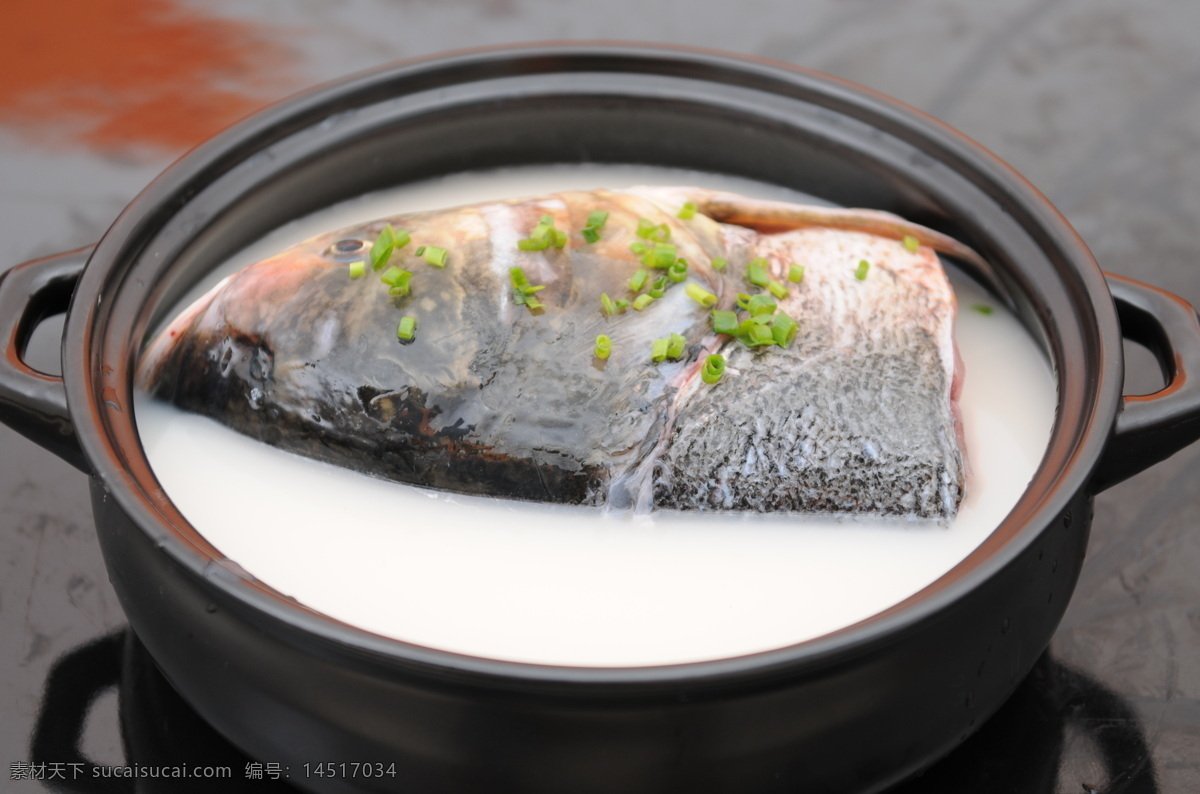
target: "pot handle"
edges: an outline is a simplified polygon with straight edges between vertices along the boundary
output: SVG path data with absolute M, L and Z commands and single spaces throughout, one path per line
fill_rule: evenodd
M 62 378 L 33 370 L 23 359 L 32 332 L 44 318 L 67 310 L 75 287 L 94 247 L 90 246 L 19 265 L 0 275 L 0 341 L 5 347 L 0 361 L 0 422 L 10 427 L 82 471 L 88 470 L 69 415 Z
M 1113 433 L 1091 481 L 1092 492 L 1099 492 L 1171 456 L 1200 438 L 1200 318 L 1190 304 L 1173 294 L 1131 279 L 1105 273 L 1116 306 L 1123 336 L 1148 348 L 1156 357 L 1167 382 L 1164 388 L 1151 395 L 1124 395 L 1122 409 L 1116 419 Z

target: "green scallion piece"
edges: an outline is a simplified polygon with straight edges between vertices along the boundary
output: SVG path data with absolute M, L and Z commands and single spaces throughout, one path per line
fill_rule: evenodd
M 652 340 L 651 361 L 656 362 L 660 362 L 666 359 L 669 345 L 669 340 L 665 338 Z
M 424 258 L 427 263 L 438 268 L 444 268 L 446 264 L 448 256 L 448 251 L 444 248 L 436 246 L 426 246 L 424 253 Z
M 415 251 L 415 256 L 422 256 L 426 250 L 426 246 L 419 246 Z
M 665 275 L 653 282 L 648 292 L 651 298 L 657 299 L 662 298 L 669 285 L 669 280 Z
M 567 234 L 565 230 L 553 229 L 553 240 L 552 245 L 556 248 L 560 249 L 564 247 L 567 241 Z
M 910 235 L 906 235 L 903 239 L 903 246 L 910 252 L 916 252 L 918 249 L 920 244 L 918 239 Z
M 638 311 L 642 311 L 656 299 L 652 294 L 642 294 L 635 298 L 632 304 L 633 308 Z
M 585 241 L 589 243 L 596 243 L 600 238 L 599 232 L 597 228 L 592 226 L 586 226 L 582 229 L 581 234 Z
M 670 228 L 665 224 L 660 224 L 655 226 L 650 235 L 650 238 L 657 242 L 664 243 L 670 239 L 671 235 Z
M 352 279 L 356 279 L 362 277 L 365 273 L 365 262 L 361 260 L 353 262 L 348 264 L 349 276 Z
M 694 202 L 688 201 L 683 204 L 677 215 L 678 218 L 686 220 L 692 219 L 695 215 L 697 211 L 697 206 Z
M 689 283 L 685 289 L 686 294 L 702 306 L 710 308 L 717 303 L 717 296 L 695 283 Z
M 531 311 L 541 308 L 545 305 L 535 297 L 536 293 L 545 288 L 545 285 L 532 285 L 521 267 L 511 267 L 510 272 L 510 282 L 514 289 L 514 302 L 518 305 L 526 305 Z
M 601 334 L 596 337 L 594 348 L 594 356 L 598 359 L 605 360 L 609 358 L 612 344 L 610 339 L 607 335 Z
M 974 304 L 973 309 L 980 314 L 986 316 L 993 314 L 994 310 L 992 306 L 985 304 Z
M 712 354 L 706 357 L 705 362 L 701 371 L 701 377 L 704 383 L 711 384 L 717 383 L 721 378 L 725 369 L 725 361 L 724 357 L 718 354 Z
M 753 285 L 766 288 L 769 280 L 767 270 L 767 259 L 759 257 L 751 260 L 747 265 L 746 277 L 747 281 Z
M 867 260 L 860 260 L 855 271 L 855 278 L 861 281 L 866 279 L 870 266 Z
M 778 299 L 782 300 L 789 295 L 787 288 L 781 283 L 774 280 L 769 280 L 767 287 L 768 291 Z
M 416 318 L 409 316 L 405 316 L 400 321 L 397 330 L 397 337 L 401 340 L 408 342 L 414 340 L 417 327 L 417 322 Z
M 598 230 L 602 229 L 605 225 L 609 216 L 609 212 L 604 210 L 592 210 L 587 217 L 586 225 Z
M 370 250 L 370 257 L 374 271 L 378 270 L 385 265 L 397 246 L 397 238 L 395 230 L 389 224 L 384 226 Z
M 515 289 L 523 293 L 532 285 L 521 267 L 510 267 L 510 282 Z
M 408 282 L 412 275 L 411 272 L 392 266 L 381 275 L 380 280 L 390 287 L 407 286 Z
M 774 340 L 777 345 L 784 348 L 788 347 L 795 338 L 798 328 L 797 322 L 785 313 L 781 311 L 776 314 L 770 328 Z
M 645 218 L 639 218 L 636 233 L 639 238 L 650 239 L 656 227 L 656 225 L 651 221 Z
M 601 293 L 601 302 L 603 310 L 606 315 L 611 316 L 624 312 L 629 305 L 628 301 L 623 299 L 613 300 L 605 293 Z
M 717 257 L 711 260 L 711 264 L 714 269 L 718 271 L 723 271 L 728 263 L 726 258 L 722 257 Z
M 640 292 L 646 284 L 649 278 L 649 272 L 643 269 L 639 268 L 631 277 L 628 284 L 630 291 L 635 292 Z
M 647 245 L 639 240 L 629 244 L 630 251 L 636 255 L 640 255 L 646 252 L 647 248 Z
M 655 243 L 653 250 L 647 252 L 647 256 L 653 256 L 652 263 L 647 263 L 643 256 L 643 263 L 655 268 L 665 269 L 671 267 L 675 262 L 677 258 L 677 245 L 664 242 Z
M 682 258 L 677 258 L 668 268 L 668 278 L 673 282 L 680 283 L 687 279 L 688 265 L 686 260 Z
M 679 359 L 683 354 L 686 348 L 687 343 L 686 336 L 673 332 L 668 336 L 667 357 L 673 360 Z
M 751 296 L 746 293 L 738 293 L 736 296 L 736 304 L 739 309 L 746 310 Z
M 789 268 L 788 277 L 789 282 L 800 284 L 803 280 L 805 272 L 805 268 L 804 266 L 792 263 Z
M 739 326 L 739 323 L 736 312 L 724 310 L 713 310 L 711 313 L 712 324 L 714 332 L 724 334 L 736 334 Z
M 774 313 L 777 305 L 770 295 L 764 294 L 757 294 L 750 297 L 745 308 L 752 316 L 767 315 Z
M 746 346 L 755 347 L 775 344 L 775 339 L 770 326 L 747 320 L 740 324 L 737 335 Z
M 521 239 L 517 241 L 517 245 L 518 249 L 526 251 L 543 250 L 549 247 L 550 241 L 547 239 L 538 240 L 531 237 Z

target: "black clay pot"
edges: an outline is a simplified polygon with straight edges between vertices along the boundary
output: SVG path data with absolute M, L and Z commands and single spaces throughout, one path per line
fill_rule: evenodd
M 398 65 L 314 91 L 258 114 L 187 155 L 138 197 L 94 249 L 18 266 L 0 282 L 0 326 L 7 352 L 0 369 L 0 419 L 91 474 L 95 518 L 110 575 L 132 625 L 170 681 L 204 718 L 255 758 L 287 765 L 292 783 L 321 790 L 588 792 L 876 791 L 927 765 L 972 733 L 1010 694 L 1044 649 L 1068 602 L 1083 559 L 1094 493 L 1153 464 L 1200 437 L 1200 328 L 1191 306 L 1156 289 L 1104 274 L 1060 215 L 1024 180 L 971 141 L 907 107 L 823 75 L 709 52 L 606 44 L 545 46 L 472 52 Z M 981 251 L 993 270 L 975 274 L 1022 318 L 1053 364 L 1060 400 L 1047 455 L 1023 497 L 986 543 L 938 581 L 904 602 L 854 626 L 793 647 L 726 660 L 649 668 L 591 669 L 529 665 L 463 656 L 386 639 L 313 613 L 246 575 L 189 526 L 157 484 L 140 447 L 132 412 L 132 375 L 147 329 L 214 265 L 282 222 L 358 194 L 437 174 L 515 164 L 582 161 L 676 166 L 739 175 L 791 187 L 839 204 L 887 209 L 952 234 Z M 61 380 L 33 372 L 20 357 L 36 321 L 68 302 Z M 1167 375 L 1168 387 L 1148 397 L 1122 397 L 1123 335 L 1154 349 Z M 320 778 L 313 764 L 370 761 L 383 775 L 352 777 L 350 766 Z

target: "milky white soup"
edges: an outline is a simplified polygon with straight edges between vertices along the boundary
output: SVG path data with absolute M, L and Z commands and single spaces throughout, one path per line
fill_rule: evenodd
M 597 508 L 545 505 L 445 493 L 384 481 L 277 450 L 206 419 L 142 397 L 135 406 L 141 437 L 154 473 L 184 516 L 219 550 L 258 579 L 316 610 L 369 631 L 426 646 L 495 659 L 577 666 L 641 666 L 710 660 L 782 647 L 823 635 L 878 613 L 934 582 L 976 548 L 1010 511 L 1034 473 L 1050 437 L 1057 395 L 1047 361 L 1018 321 L 976 285 L 951 273 L 959 303 L 957 341 L 966 367 L 960 404 L 970 475 L 957 519 L 948 527 L 911 521 L 821 520 L 793 516 L 656 513 L 648 517 L 604 515 Z M 812 198 L 760 183 L 683 171 L 637 167 L 562 166 L 459 175 L 353 200 L 281 228 L 233 259 L 185 299 L 180 309 L 225 275 L 318 233 L 397 213 L 571 189 L 616 188 L 640 184 L 691 185 L 726 189 L 757 197 L 812 203 Z M 979 303 L 993 308 L 990 316 L 973 309 Z

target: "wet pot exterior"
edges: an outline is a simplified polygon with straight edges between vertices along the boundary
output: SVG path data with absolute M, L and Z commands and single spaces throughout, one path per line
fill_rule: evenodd
M 288 766 L 289 782 L 316 790 L 590 792 L 690 791 L 877 791 L 930 763 L 968 736 L 1005 700 L 1047 645 L 1076 583 L 1086 544 L 1093 494 L 1200 438 L 1200 356 L 1200 325 L 1191 306 L 1153 288 L 1102 274 L 1072 229 L 1032 187 L 976 144 L 909 108 L 820 74 L 710 52 L 613 44 L 575 44 L 478 51 L 394 66 L 305 94 L 253 117 L 195 150 L 160 177 L 127 209 L 98 247 L 19 267 L 0 280 L 0 327 L 8 352 L 0 367 L 0 418 L 91 474 L 95 518 L 110 577 L 137 634 L 176 689 L 201 715 L 255 758 Z M 279 224 L 343 199 L 398 183 L 461 170 L 544 162 L 636 162 L 722 172 L 782 184 L 841 204 L 889 209 L 964 239 L 993 265 L 974 273 L 1023 320 L 1056 368 L 1059 414 L 1046 457 L 1022 499 L 988 541 L 940 580 L 878 616 L 801 645 L 745 657 L 651 668 L 595 669 L 529 665 L 451 654 L 373 635 L 313 612 L 248 575 L 198 534 L 163 493 L 142 453 L 132 412 L 132 372 L 148 330 L 212 266 Z M 60 380 L 31 371 L 20 358 L 36 319 L 62 306 L 71 292 Z M 1155 350 L 1169 379 L 1163 392 L 1140 399 L 1121 395 L 1123 335 Z M 358 776 L 313 774 L 325 762 L 360 764 Z

